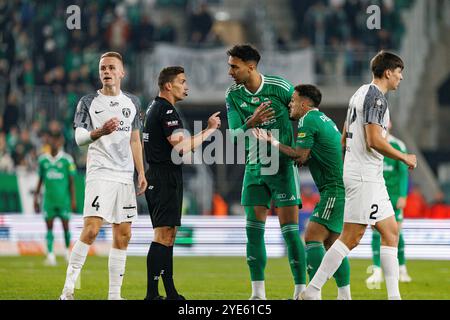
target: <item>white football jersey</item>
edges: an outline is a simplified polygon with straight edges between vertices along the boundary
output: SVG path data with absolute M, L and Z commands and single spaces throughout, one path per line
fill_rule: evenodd
M 344 163 L 344 177 L 357 180 L 377 182 L 384 181 L 383 174 L 383 162 L 384 156 L 373 149 L 367 146 L 365 135 L 365 125 L 370 124 L 379 124 L 382 128 L 382 136 L 386 137 L 389 120 L 389 112 L 387 99 L 377 86 L 372 83 L 361 86 L 350 99 L 346 121 L 346 149 Z
M 80 127 L 90 131 L 102 127 L 105 122 L 113 117 L 117 117 L 120 122 L 119 126 L 116 131 L 108 135 L 104 135 L 89 145 L 87 157 L 86 181 L 99 179 L 113 181 L 130 184 L 133 184 L 134 164 L 130 142 L 132 130 L 139 130 L 141 126 L 140 121 L 140 102 L 137 97 L 128 93 L 122 91 L 116 96 L 109 96 L 103 95 L 99 90 L 94 94 L 90 94 L 81 98 L 78 104 L 74 120 L 74 128 Z

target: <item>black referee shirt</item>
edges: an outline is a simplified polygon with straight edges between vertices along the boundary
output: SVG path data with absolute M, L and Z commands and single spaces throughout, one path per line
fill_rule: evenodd
M 143 143 L 146 160 L 150 166 L 155 165 L 175 165 L 171 159 L 171 155 L 173 147 L 167 139 L 175 130 L 183 128 L 182 120 L 173 105 L 165 99 L 160 97 L 156 97 L 147 109 L 145 119 L 143 134 Z

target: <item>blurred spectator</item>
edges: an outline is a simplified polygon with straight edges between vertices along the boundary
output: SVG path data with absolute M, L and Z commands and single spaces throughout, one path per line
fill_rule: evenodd
M 152 48 L 155 37 L 155 27 L 152 22 L 150 17 L 147 15 L 142 15 L 139 23 L 133 31 L 133 36 L 135 37 L 137 44 L 136 46 L 139 51 L 146 50 Z
M 206 42 L 212 27 L 214 19 L 208 10 L 208 6 L 206 2 L 202 2 L 196 11 L 191 14 L 188 19 L 190 28 L 190 34 L 189 38 L 191 43 L 195 45 L 200 44 Z
M 319 192 L 315 191 L 315 187 L 306 184 L 301 186 L 302 207 L 301 211 L 311 214 L 313 211 L 316 205 L 319 202 L 320 198 Z
M 0 132 L 0 172 L 5 172 L 12 173 L 14 170 L 14 164 L 13 160 L 8 152 L 6 142 L 6 137 L 4 132 Z
M 433 219 L 445 219 L 450 218 L 450 206 L 445 203 L 445 197 L 444 193 L 440 192 L 435 196 L 435 197 L 434 201 L 430 207 L 427 217 Z
M 6 133 L 9 133 L 11 127 L 17 127 L 19 123 L 19 116 L 18 97 L 16 92 L 12 92 L 8 95 L 8 99 L 6 107 L 3 116 L 3 128 Z
M 228 214 L 228 206 L 224 199 L 223 198 L 219 193 L 215 192 L 213 196 L 211 214 L 215 216 L 227 216 Z
M 131 34 L 130 33 L 130 26 L 128 22 L 124 16 L 124 11 L 123 7 L 117 7 L 116 14 L 114 20 L 110 24 L 107 29 L 106 36 L 106 40 L 109 48 L 112 51 L 124 52 Z
M 161 25 L 158 27 L 156 32 L 155 39 L 156 41 L 172 43 L 176 41 L 177 36 L 176 34 L 176 30 L 173 24 L 168 16 L 165 16 L 162 21 Z
M 428 214 L 428 207 L 425 199 L 420 190 L 418 186 L 413 186 L 412 190 L 408 195 L 405 209 L 404 210 L 404 218 L 425 218 Z

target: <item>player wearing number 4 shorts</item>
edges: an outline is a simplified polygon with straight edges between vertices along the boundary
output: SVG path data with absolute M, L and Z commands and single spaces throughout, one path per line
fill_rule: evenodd
M 320 201 L 315 207 L 305 232 L 307 264 L 307 270 L 311 280 L 318 269 L 326 250 L 332 245 L 342 231 L 345 193 L 342 177 L 343 166 L 342 161 L 342 153 L 340 145 L 340 133 L 333 121 L 318 109 L 322 96 L 318 88 L 312 85 L 299 85 L 296 86 L 289 105 L 291 119 L 299 120 L 297 138 L 297 144 L 295 148 L 282 144 L 268 132 L 258 129 L 254 131 L 257 138 L 270 142 L 274 147 L 278 147 L 281 152 L 294 159 L 300 164 L 308 166 L 320 193 Z M 351 300 L 350 285 L 350 266 L 346 257 L 334 275 L 338 289 L 338 300 Z
M 401 58 L 392 53 L 381 51 L 371 60 L 371 67 L 373 75 L 372 83 L 364 85 L 351 97 L 343 132 L 343 144 L 345 148 L 344 171 L 343 177 L 345 189 L 344 227 L 340 236 L 326 253 L 318 270 L 300 298 L 309 300 L 320 299 L 320 290 L 333 273 L 334 274 L 350 251 L 358 245 L 368 225 L 372 225 L 381 233 L 381 246 L 380 251 L 381 265 L 385 276 L 388 299 L 393 300 L 401 299 L 398 283 L 399 271 L 399 266 L 397 258 L 398 229 L 383 177 L 383 156 L 403 161 L 411 169 L 416 167 L 416 156 L 403 153 L 392 147 L 386 139 L 389 116 L 388 104 L 385 95 L 388 91 L 397 89 L 402 78 L 403 62 Z
M 142 147 L 140 139 L 140 103 L 137 97 L 119 90 L 124 74 L 123 64 L 121 55 L 115 52 L 108 52 L 101 56 L 99 66 L 99 74 L 103 87 L 95 93 L 82 97 L 78 104 L 74 120 L 75 138 L 78 145 L 89 145 L 87 156 L 87 166 L 85 194 L 83 215 L 84 219 L 84 225 L 79 239 L 73 247 L 67 270 L 66 279 L 60 300 L 74 300 L 74 287 L 91 245 L 95 240 L 101 226 L 105 223 L 112 223 L 113 241 L 109 256 L 109 283 L 108 300 L 121 300 L 121 287 L 125 272 L 126 256 L 126 251 L 131 235 L 131 223 L 137 219 L 136 196 L 133 178 L 135 166 L 138 174 L 138 195 L 143 193 L 147 185 L 143 166 Z

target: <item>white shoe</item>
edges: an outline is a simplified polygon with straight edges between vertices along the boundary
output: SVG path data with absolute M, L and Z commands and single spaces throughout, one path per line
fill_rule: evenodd
M 65 293 L 63 292 L 59 298 L 59 300 L 75 300 L 74 298 L 74 294 L 72 293 L 67 292 Z
M 308 287 L 303 291 L 302 291 L 297 300 L 322 300 L 321 294 L 321 290 L 318 290 L 320 291 L 309 289 L 308 291 Z
M 44 264 L 48 266 L 56 266 L 57 264 L 56 258 L 54 254 L 55 253 L 49 253 L 47 256 L 46 260 L 45 260 Z
M 251 300 L 266 300 L 266 298 L 264 297 L 254 296 L 252 296 L 248 299 Z
M 126 300 L 126 299 L 119 296 L 120 297 L 108 297 L 108 300 Z
M 399 282 L 402 282 L 407 283 L 412 281 L 412 278 L 409 276 L 405 265 L 401 265 L 403 266 L 400 266 L 399 278 Z
M 373 273 L 370 277 L 366 279 L 366 283 L 369 284 L 378 284 L 382 282 L 383 282 L 383 278 L 382 271 L 380 267 L 374 267 L 373 269 Z

